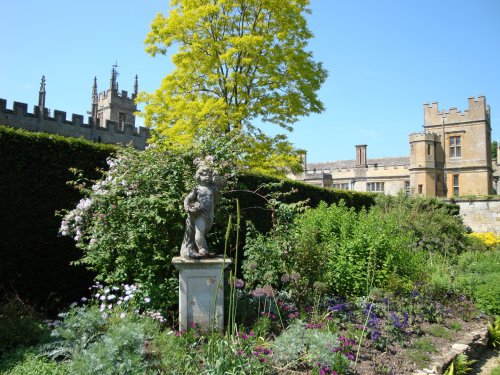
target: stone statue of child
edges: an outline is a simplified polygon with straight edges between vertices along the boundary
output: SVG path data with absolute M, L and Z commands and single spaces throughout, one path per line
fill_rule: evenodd
M 213 170 L 205 164 L 200 164 L 196 172 L 197 186 L 184 198 L 184 208 L 188 215 L 186 222 L 186 228 L 180 254 L 182 258 L 188 258 L 195 259 L 209 257 L 214 257 L 215 253 L 209 252 L 206 240 L 206 235 L 209 231 L 213 223 L 216 197 L 218 190 L 218 176 L 214 176 Z

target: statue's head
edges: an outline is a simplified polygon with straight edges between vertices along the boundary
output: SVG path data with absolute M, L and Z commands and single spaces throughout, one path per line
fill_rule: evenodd
M 209 184 L 212 182 L 213 172 L 211 168 L 205 165 L 200 165 L 197 170 L 196 173 L 196 180 L 201 184 L 205 184 L 203 185 Z

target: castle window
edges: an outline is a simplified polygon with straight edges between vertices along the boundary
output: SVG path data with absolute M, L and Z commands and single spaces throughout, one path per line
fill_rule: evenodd
M 420 184 L 418 186 L 418 194 L 423 194 L 423 186 L 424 185 Z
M 405 192 L 407 195 L 410 194 L 410 181 L 405 181 Z
M 429 144 L 427 144 L 427 155 L 429 155 L 430 157 L 431 153 L 431 145 Z
M 122 131 L 124 128 L 126 117 L 125 113 L 121 112 L 119 112 L 119 126 Z
M 372 192 L 383 192 L 384 190 L 384 182 L 369 182 L 371 183 L 367 183 L 367 191 Z
M 336 183 L 338 184 L 333 184 L 333 188 L 336 189 L 345 190 L 349 190 L 349 183 Z
M 461 158 L 461 136 L 450 136 L 450 158 Z
M 453 175 L 453 192 L 454 196 L 458 197 L 459 195 L 459 175 L 457 174 L 455 175 Z

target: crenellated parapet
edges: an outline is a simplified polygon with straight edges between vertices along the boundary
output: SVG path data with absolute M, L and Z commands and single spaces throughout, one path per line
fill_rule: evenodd
M 82 137 L 89 140 L 103 143 L 127 145 L 131 143 L 134 148 L 142 150 L 145 149 L 147 139 L 149 138 L 150 133 L 148 129 L 143 127 L 138 128 L 129 123 L 125 123 L 119 124 L 117 121 L 105 120 L 105 124 L 100 124 L 98 120 L 88 116 L 88 122 L 84 122 L 84 116 L 72 113 L 71 120 L 67 120 L 67 112 L 54 109 L 52 117 L 46 107 L 41 114 L 40 106 L 34 106 L 32 113 L 28 112 L 28 106 L 26 103 L 14 102 L 12 109 L 8 109 L 6 100 L 0 98 L 0 124 L 4 125 L 36 132 L 43 132 L 77 138 Z
M 424 104 L 424 128 L 448 125 L 462 124 L 486 121 L 489 123 L 490 115 L 490 109 L 486 102 L 485 96 L 478 96 L 477 98 L 473 97 L 468 97 L 468 109 L 461 111 L 456 108 L 451 108 L 448 110 L 439 111 L 438 104 L 437 102 L 428 103 Z

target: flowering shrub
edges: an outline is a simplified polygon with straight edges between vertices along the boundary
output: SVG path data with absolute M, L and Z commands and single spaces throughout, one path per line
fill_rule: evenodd
M 469 234 L 469 238 L 470 237 L 477 239 L 484 244 L 487 248 L 487 249 L 491 250 L 495 249 L 500 246 L 500 236 L 497 235 L 491 232 L 474 232 Z
M 97 272 L 97 280 L 111 285 L 130 284 L 140 284 L 143 292 L 164 308 L 171 306 L 177 302 L 177 280 L 171 262 L 172 257 L 178 254 L 182 238 L 185 220 L 182 207 L 182 201 L 184 196 L 194 182 L 194 154 L 175 154 L 151 149 L 141 152 L 126 148 L 118 151 L 116 157 L 108 159 L 109 170 L 104 173 L 102 179 L 91 184 L 77 173 L 77 179 L 73 184 L 80 189 L 84 196 L 74 209 L 65 214 L 60 227 L 61 235 L 72 236 L 78 246 L 83 252 L 83 257 L 75 264 L 82 264 Z

